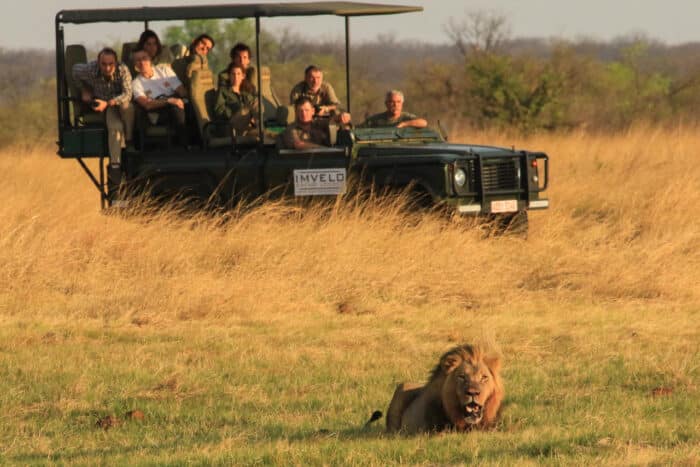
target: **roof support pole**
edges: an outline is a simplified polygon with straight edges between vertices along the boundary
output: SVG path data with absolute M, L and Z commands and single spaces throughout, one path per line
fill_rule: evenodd
M 351 101 L 350 78 L 350 41 L 349 20 L 349 16 L 345 16 L 345 47 L 346 69 L 346 90 L 347 108 L 347 112 L 351 113 Z
M 257 80 L 256 86 L 257 86 L 258 115 L 257 117 L 258 139 L 261 143 L 264 140 L 262 119 L 263 115 L 263 104 L 262 99 L 261 78 L 262 72 L 260 64 L 261 64 L 260 49 L 260 17 L 256 15 L 255 20 L 256 48 L 256 52 Z
M 68 107 L 64 99 L 67 95 L 67 89 L 65 73 L 65 59 L 63 27 L 60 23 L 58 16 L 55 21 L 56 59 L 56 77 L 57 81 L 56 88 L 58 128 L 59 144 L 62 149 L 62 129 L 68 125 Z

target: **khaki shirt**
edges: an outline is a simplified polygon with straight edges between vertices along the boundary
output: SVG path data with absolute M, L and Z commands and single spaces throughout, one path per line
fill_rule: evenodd
M 295 85 L 290 94 L 290 104 L 293 106 L 297 99 L 303 96 L 308 97 L 311 101 L 314 107 L 322 106 L 335 105 L 339 106 L 340 104 L 333 88 L 330 84 L 323 82 L 319 88 L 318 92 L 314 93 L 310 90 L 306 82 L 302 81 Z
M 390 117 L 389 112 L 381 112 L 383 113 L 376 114 L 369 117 L 367 119 L 364 123 L 359 126 L 364 127 L 394 127 L 403 122 L 413 120 L 418 118 L 417 116 L 411 113 L 406 112 L 402 112 L 399 117 L 395 119 Z
M 289 149 L 295 149 L 295 142 L 301 141 L 315 144 L 321 146 L 330 146 L 330 139 L 327 126 L 327 123 L 319 120 L 312 121 L 309 131 L 305 129 L 296 122 L 287 127 L 281 136 L 282 148 Z

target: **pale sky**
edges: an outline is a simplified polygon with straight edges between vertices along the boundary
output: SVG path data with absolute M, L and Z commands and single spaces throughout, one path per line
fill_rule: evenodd
M 373 40 L 380 34 L 395 36 L 396 40 L 413 39 L 435 43 L 448 41 L 443 28 L 451 18 L 464 19 L 468 11 L 494 11 L 508 18 L 512 37 L 556 37 L 569 39 L 586 38 L 607 40 L 624 35 L 644 33 L 649 37 L 670 44 L 700 41 L 700 1 L 695 0 L 433 0 L 375 0 L 376 3 L 422 6 L 425 12 L 351 19 L 352 41 Z M 280 0 L 239 1 L 229 0 L 92 0 L 22 0 L 10 2 L 6 1 L 4 14 L 0 16 L 0 47 L 13 49 L 20 48 L 54 48 L 54 18 L 57 11 L 65 9 L 155 6 L 170 6 L 187 4 L 242 3 L 284 3 Z M 118 25 L 104 24 L 85 26 L 68 25 L 66 29 L 66 42 L 82 42 L 88 45 L 102 45 L 101 36 L 109 40 L 133 40 L 143 26 L 137 23 Z M 321 38 L 340 38 L 343 25 L 342 19 L 331 17 L 317 17 L 310 20 L 290 19 L 283 23 L 279 20 L 262 20 L 263 29 L 288 27 L 307 35 L 316 30 Z M 166 23 L 151 23 L 153 28 L 159 32 Z

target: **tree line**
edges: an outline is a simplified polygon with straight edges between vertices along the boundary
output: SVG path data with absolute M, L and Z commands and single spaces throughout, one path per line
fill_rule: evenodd
M 588 39 L 570 40 L 510 37 L 506 18 L 495 14 L 478 12 L 445 25 L 446 44 L 401 43 L 389 34 L 374 41 L 351 44 L 352 113 L 355 121 L 361 121 L 365 115 L 383 110 L 383 94 L 389 88 L 400 88 L 406 95 L 406 109 L 432 121 L 453 122 L 478 128 L 505 128 L 523 131 L 564 131 L 576 128 L 605 131 L 624 129 L 638 122 L 673 125 L 680 121 L 695 124 L 697 120 L 695 109 L 700 105 L 700 42 L 670 46 L 641 35 L 624 37 L 605 42 Z M 0 143 L 0 147 L 20 140 L 55 139 L 55 68 L 53 51 L 0 49 Z M 303 69 L 310 64 L 320 66 L 343 102 L 346 96 L 344 43 L 340 40 L 315 41 L 286 29 L 272 32 L 263 30 L 261 44 L 261 62 L 271 68 L 273 89 L 283 103 L 287 104 L 290 88 L 303 78 Z M 254 23 L 249 20 L 200 20 L 169 27 L 159 32 L 164 43 L 188 44 L 191 38 L 202 32 L 211 34 L 218 43 L 210 55 L 210 66 L 216 73 L 229 63 L 228 52 L 237 41 L 254 46 Z M 121 44 L 106 44 L 120 50 Z

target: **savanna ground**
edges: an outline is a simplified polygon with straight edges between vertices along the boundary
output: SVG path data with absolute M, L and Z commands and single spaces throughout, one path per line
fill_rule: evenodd
M 458 139 L 547 151 L 552 160 L 551 209 L 531 214 L 529 238 L 486 236 L 467 221 L 401 213 L 397 204 L 344 203 L 301 211 L 277 203 L 218 215 L 176 215 L 167 211 L 127 217 L 100 213 L 97 193 L 75 162 L 59 160 L 50 149 L 5 150 L 0 156 L 0 464 L 200 464 L 369 465 L 412 464 L 695 465 L 700 463 L 700 225 L 699 133 L 696 128 L 665 130 L 647 127 L 611 136 L 578 133 L 520 138 L 482 132 Z M 423 380 L 441 353 L 457 343 L 489 341 L 502 352 L 507 394 L 500 421 L 493 432 L 396 437 L 383 434 L 383 420 L 364 430 L 363 424 L 374 409 L 385 410 L 397 381 Z M 108 429 L 97 426 L 98 419 L 139 409 L 144 420 L 129 420 Z

